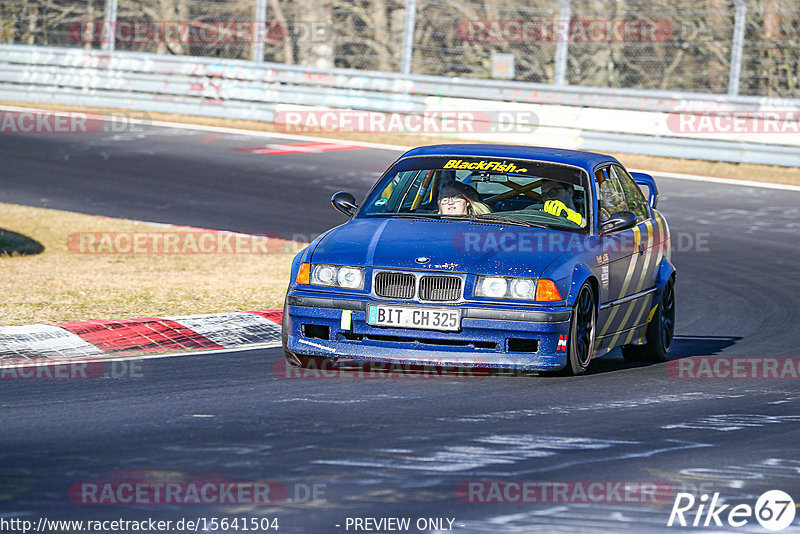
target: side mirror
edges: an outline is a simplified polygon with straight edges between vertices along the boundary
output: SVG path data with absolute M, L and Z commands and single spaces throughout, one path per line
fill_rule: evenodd
M 617 211 L 612 214 L 611 218 L 605 221 L 601 225 L 601 232 L 603 235 L 615 232 L 632 228 L 637 224 L 637 217 L 633 212 L 627 211 Z
M 649 204 L 652 209 L 656 209 L 658 200 L 658 190 L 653 177 L 647 174 L 638 172 L 630 172 L 631 176 L 636 184 L 647 186 L 649 193 Z
M 331 203 L 335 209 L 347 216 L 350 218 L 358 207 L 355 200 L 354 196 L 347 192 L 341 191 L 334 194 L 331 199 Z

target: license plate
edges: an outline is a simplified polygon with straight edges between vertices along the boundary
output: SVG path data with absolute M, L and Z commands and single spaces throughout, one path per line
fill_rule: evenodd
M 447 309 L 386 306 L 382 305 L 368 305 L 367 324 L 374 326 L 384 326 L 402 328 L 409 328 L 448 331 L 458 331 L 460 327 L 460 310 Z

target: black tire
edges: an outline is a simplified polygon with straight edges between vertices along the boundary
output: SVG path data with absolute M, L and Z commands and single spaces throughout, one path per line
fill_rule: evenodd
M 597 308 L 593 289 L 590 283 L 586 282 L 581 288 L 576 299 L 573 309 L 568 346 L 567 363 L 561 374 L 566 375 L 580 375 L 585 373 L 594 355 L 594 346 L 596 337 L 597 315 Z
M 288 316 L 288 293 L 284 305 L 283 310 L 281 334 L 282 345 L 285 358 L 288 364 L 294 367 L 299 367 L 309 369 L 318 369 L 316 370 L 329 369 L 335 363 L 335 359 L 318 356 L 302 355 L 294 353 L 288 349 L 288 328 L 286 327 Z
M 654 315 L 647 327 L 646 336 L 647 342 L 643 345 L 628 345 L 622 347 L 622 352 L 625 359 L 629 361 L 667 362 L 674 335 L 675 313 L 674 278 L 670 277 L 666 284 Z

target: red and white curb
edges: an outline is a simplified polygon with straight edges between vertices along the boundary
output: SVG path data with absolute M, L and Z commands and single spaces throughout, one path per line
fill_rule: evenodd
M 70 322 L 55 326 L 38 324 L 0 327 L 0 365 L 39 365 L 58 361 L 161 354 L 276 347 L 280 345 L 282 310 L 260 310 L 237 313 L 224 313 L 176 317 Z

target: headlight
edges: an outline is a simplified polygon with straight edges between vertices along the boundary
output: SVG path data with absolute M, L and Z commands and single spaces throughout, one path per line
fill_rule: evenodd
M 478 286 L 480 295 L 483 296 L 496 298 L 505 297 L 507 290 L 507 283 L 504 278 L 492 277 L 480 277 Z
M 534 298 L 535 290 L 534 280 L 529 279 L 513 279 L 511 283 L 510 296 L 513 298 L 532 300 Z
M 521 278 L 488 277 L 478 276 L 475 293 L 477 297 L 498 298 L 505 298 L 529 300 L 534 300 L 536 284 L 534 279 Z
M 354 267 L 325 265 L 313 265 L 311 269 L 311 284 L 334 287 L 340 287 L 352 289 L 363 289 L 363 282 L 364 280 L 363 269 Z
M 337 277 L 338 284 L 342 287 L 356 289 L 361 289 L 363 286 L 363 271 L 360 269 L 349 267 L 343 267 L 339 269 Z
M 334 285 L 336 280 L 336 269 L 333 267 L 325 265 L 315 266 L 314 277 L 313 281 L 323 285 Z

